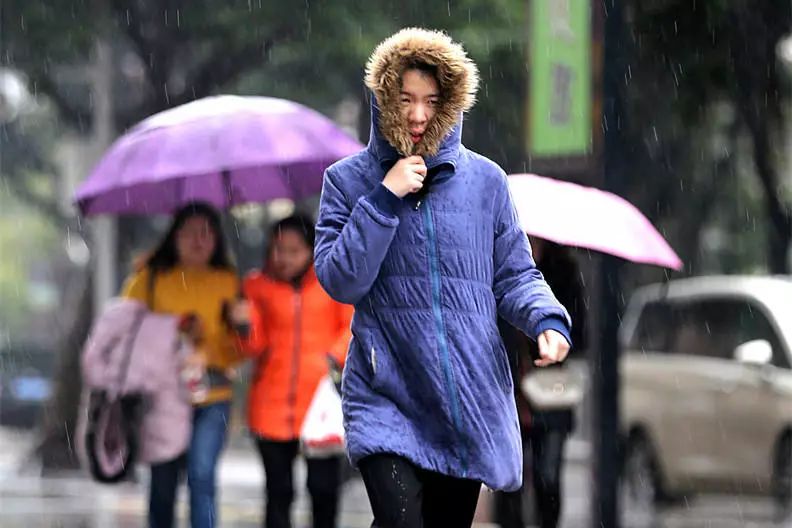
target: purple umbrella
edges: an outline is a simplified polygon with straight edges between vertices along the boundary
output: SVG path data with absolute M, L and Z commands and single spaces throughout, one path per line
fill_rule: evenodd
M 201 99 L 154 115 L 141 122 L 115 142 L 76 192 L 75 198 L 83 215 L 107 213 L 168 213 L 191 201 L 206 201 L 220 208 L 248 202 L 263 202 L 277 198 L 297 200 L 318 193 L 321 189 L 323 170 L 337 160 L 360 150 L 364 147 L 340 129 L 330 120 L 312 109 L 290 101 L 266 97 L 246 97 L 225 95 Z
M 509 175 L 509 186 L 524 230 L 529 234 L 561 244 L 590 249 L 613 255 L 635 262 L 653 264 L 677 270 L 681 269 L 682 262 L 663 237 L 642 213 L 630 203 L 617 195 L 593 188 L 530 174 Z

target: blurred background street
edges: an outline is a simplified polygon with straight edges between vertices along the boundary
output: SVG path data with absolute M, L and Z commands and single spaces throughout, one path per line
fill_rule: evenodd
M 324 168 L 369 142 L 371 94 L 362 85 L 365 61 L 376 44 L 403 27 L 421 26 L 443 30 L 464 45 L 482 75 L 476 106 L 464 118 L 463 143 L 504 168 L 524 230 L 535 246 L 556 247 L 574 264 L 558 290 L 573 283 L 581 287 L 575 305 L 585 317 L 585 345 L 573 349 L 569 370 L 579 376 L 580 400 L 567 409 L 578 425 L 564 448 L 561 525 L 565 528 L 673 528 L 792 527 L 792 54 L 792 0 L 552 0 L 344 1 L 78 0 L 2 0 L 0 22 L 0 528 L 145 526 L 149 472 L 139 467 L 133 481 L 109 487 L 92 481 L 75 453 L 78 415 L 84 380 L 79 364 L 92 324 L 146 260 L 170 223 L 168 214 L 198 196 L 217 206 L 239 278 L 264 267 L 273 224 L 297 212 L 315 219 Z M 262 464 L 248 433 L 246 401 L 260 361 L 243 362 L 234 381 L 229 443 L 218 470 L 222 526 L 261 526 L 264 504 Z M 135 151 L 153 133 L 221 109 L 244 116 L 199 145 L 181 131 Z M 369 527 L 371 516 L 363 483 L 354 475 L 344 486 L 339 527 Z M 257 163 L 188 174 L 198 150 L 232 156 L 228 142 L 246 145 Z M 303 461 L 298 461 L 295 521 L 300 528 L 311 525 Z M 477 526 L 496 526 L 493 492 L 481 492 Z M 264 120 L 274 109 L 291 111 L 286 125 Z M 526 519 L 534 519 L 533 493 L 525 492 Z M 180 490 L 179 516 L 186 525 L 186 490 Z

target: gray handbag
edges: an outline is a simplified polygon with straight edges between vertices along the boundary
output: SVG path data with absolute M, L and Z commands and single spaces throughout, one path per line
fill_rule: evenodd
M 520 387 L 533 408 L 540 410 L 563 410 L 575 408 L 582 400 L 585 386 L 582 374 L 565 367 L 535 368 L 521 380 Z

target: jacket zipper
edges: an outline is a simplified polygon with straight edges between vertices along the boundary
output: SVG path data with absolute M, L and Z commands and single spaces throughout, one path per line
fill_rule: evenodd
M 294 312 L 294 333 L 292 357 L 292 367 L 288 397 L 289 415 L 288 420 L 290 429 L 294 435 L 299 436 L 299 432 L 296 429 L 295 415 L 297 384 L 300 360 L 301 334 L 301 318 L 302 296 L 300 288 L 295 288 L 293 296 Z
M 463 478 L 465 478 L 468 469 L 467 460 L 467 448 L 461 441 L 461 423 L 458 394 L 453 370 L 451 366 L 445 326 L 441 306 L 441 289 L 437 243 L 432 211 L 428 199 L 422 199 L 424 220 L 427 232 L 427 240 L 429 253 L 432 296 L 432 306 L 445 381 L 451 407 L 452 418 L 461 450 L 461 455 Z M 420 201 L 416 208 L 420 207 Z

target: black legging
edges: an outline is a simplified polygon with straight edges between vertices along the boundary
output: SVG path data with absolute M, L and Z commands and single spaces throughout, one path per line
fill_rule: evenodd
M 537 430 L 530 435 L 533 466 L 533 482 L 536 498 L 539 528 L 557 528 L 560 516 L 562 501 L 561 477 L 564 447 L 567 436 L 566 431 L 556 430 Z
M 373 528 L 470 528 L 474 517 L 481 484 L 475 481 L 456 478 L 418 468 L 404 458 L 388 454 L 379 454 L 364 458 L 359 463 L 359 468 L 365 484 L 374 516 Z
M 270 441 L 259 438 L 257 444 L 265 469 L 266 490 L 267 494 L 265 517 L 265 528 L 291 528 L 290 510 L 294 497 L 293 464 L 299 450 L 299 443 L 295 441 Z M 340 491 L 341 457 L 332 457 L 319 459 L 307 458 L 307 486 L 312 502 L 314 528 L 334 528 L 336 524 Z
M 566 430 L 539 428 L 531 429 L 526 439 L 526 447 L 531 453 L 531 472 L 539 528 L 558 528 L 562 504 L 562 473 L 564 448 L 568 434 Z M 498 493 L 496 500 L 497 521 L 502 528 L 523 528 L 525 524 L 522 513 L 523 488 L 517 491 L 508 493 Z

